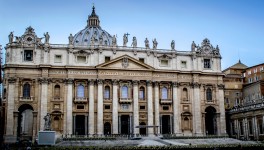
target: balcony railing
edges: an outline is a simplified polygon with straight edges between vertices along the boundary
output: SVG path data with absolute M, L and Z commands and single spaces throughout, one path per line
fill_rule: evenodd
M 132 99 L 130 98 L 120 98 L 119 101 L 121 103 L 132 103 Z
M 232 114 L 235 113 L 246 112 L 260 109 L 264 109 L 264 98 L 260 98 L 260 99 L 253 101 L 249 103 L 245 103 L 241 105 L 237 106 L 236 106 L 228 112 Z
M 78 97 L 74 98 L 74 103 L 88 103 L 88 98 L 84 97 Z
M 172 99 L 160 99 L 160 104 L 171 104 L 172 103 Z
M 25 102 L 33 101 L 33 96 L 29 97 L 25 97 L 21 96 L 19 97 L 19 101 L 27 101 Z

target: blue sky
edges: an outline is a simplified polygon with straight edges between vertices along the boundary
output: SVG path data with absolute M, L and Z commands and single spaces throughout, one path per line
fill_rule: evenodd
M 0 0 L 0 43 L 3 47 L 7 44 L 9 32 L 14 31 L 14 36 L 21 36 L 28 26 L 32 26 L 39 37 L 43 37 L 43 32 L 49 32 L 50 36 L 50 43 L 55 44 L 67 44 L 69 33 L 74 34 L 85 27 L 88 16 L 91 13 L 93 2 L 95 6 L 97 15 L 99 15 L 101 23 L 101 27 L 113 35 L 117 35 L 118 45 L 122 45 L 122 39 L 123 33 L 130 33 L 128 45 L 131 44 L 133 36 L 137 36 L 138 46 L 144 47 L 144 39 L 147 37 L 150 41 L 155 38 L 158 40 L 158 48 L 165 49 L 169 49 L 171 40 L 175 40 L 175 48 L 180 51 L 190 51 L 192 41 L 200 45 L 204 38 L 208 38 L 213 46 L 219 45 L 221 56 L 222 54 L 222 70 L 238 62 L 239 58 L 245 64 L 249 66 L 264 63 L 264 1 L 258 0 L 154 0 L 58 0 Z

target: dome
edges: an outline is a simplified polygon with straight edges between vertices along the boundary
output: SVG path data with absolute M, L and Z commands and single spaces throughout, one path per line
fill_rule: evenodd
M 99 17 L 96 15 L 95 11 L 95 7 L 93 6 L 92 14 L 90 15 L 89 16 L 87 22 L 87 26 L 82 30 L 75 34 L 73 40 L 73 45 L 76 46 L 82 46 L 99 45 L 103 45 L 108 46 L 112 45 L 112 36 L 106 31 L 101 28 L 100 25 Z

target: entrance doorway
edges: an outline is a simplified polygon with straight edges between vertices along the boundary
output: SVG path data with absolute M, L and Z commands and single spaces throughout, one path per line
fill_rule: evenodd
M 146 127 L 140 127 L 139 133 L 141 134 L 139 135 L 146 135 Z M 146 126 L 146 123 L 145 122 L 141 122 L 140 125 L 141 126 Z
M 121 118 L 121 134 L 126 134 L 126 135 L 130 134 L 130 123 L 129 119 L 130 121 L 130 116 L 128 115 L 122 115 Z
M 163 115 L 161 121 L 162 119 L 161 124 L 162 124 L 161 131 L 162 129 L 161 133 L 164 134 L 170 134 L 171 129 L 169 128 L 171 128 L 170 123 L 170 115 Z
M 104 125 L 104 134 L 106 135 L 110 135 L 111 133 L 111 124 L 109 122 L 105 122 Z
M 32 140 L 33 132 L 33 109 L 31 105 L 27 104 L 24 104 L 20 106 L 18 110 L 19 111 L 18 118 L 17 135 L 20 139 L 21 140 Z
M 217 133 L 217 126 L 216 115 L 216 111 L 214 107 L 209 106 L 209 107 L 206 108 L 205 111 L 206 112 L 205 117 L 206 133 L 209 135 L 216 135 Z
M 76 115 L 75 120 L 75 134 L 78 135 L 85 135 L 85 115 Z

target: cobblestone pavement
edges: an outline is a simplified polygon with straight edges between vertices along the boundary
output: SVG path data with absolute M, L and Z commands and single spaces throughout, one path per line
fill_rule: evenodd
M 98 140 L 78 141 L 64 141 L 57 144 L 55 145 L 60 146 L 96 146 L 105 147 L 132 146 L 156 146 L 175 145 L 191 145 L 210 144 L 208 145 L 215 144 L 257 144 L 257 142 L 255 141 L 243 141 L 235 139 L 229 138 L 201 139 L 161 139 L 157 137 L 153 137 L 149 138 L 148 137 L 144 137 L 144 138 L 137 140 L 130 140 L 126 139 L 118 140 Z

